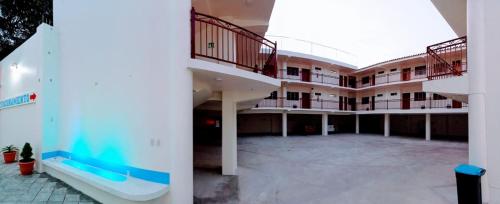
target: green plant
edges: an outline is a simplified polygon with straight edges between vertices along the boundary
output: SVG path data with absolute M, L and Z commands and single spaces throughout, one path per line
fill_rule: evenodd
M 3 148 L 2 148 L 1 152 L 5 153 L 9 153 L 18 151 L 18 148 L 13 145 L 8 145 L 10 146 L 7 146 Z
M 32 148 L 29 143 L 25 143 L 25 145 L 23 147 L 21 154 L 20 154 L 23 159 L 20 160 L 20 162 L 30 162 L 34 160 L 34 159 L 30 158 L 33 156 L 32 149 Z

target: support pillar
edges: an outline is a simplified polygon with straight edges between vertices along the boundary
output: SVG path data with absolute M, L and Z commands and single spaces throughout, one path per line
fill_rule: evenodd
M 432 114 L 429 113 L 425 114 L 425 139 L 428 141 L 432 140 L 431 139 L 431 115 Z
M 360 133 L 359 129 L 360 131 L 359 125 L 360 127 L 359 115 L 356 114 L 356 121 L 355 128 L 356 126 L 355 131 L 355 133 L 358 134 Z
M 500 44 L 498 37 L 498 26 L 493 26 L 498 24 L 500 5 L 498 1 L 473 0 L 467 0 L 467 63 L 469 78 L 469 111 L 468 115 L 469 129 L 469 163 L 487 169 L 486 173 L 482 178 L 481 185 L 483 202 L 488 203 L 500 203 L 500 160 L 498 159 L 496 150 L 500 142 L 498 138 L 499 127 L 496 123 L 500 118 L 497 113 L 499 100 L 498 91 L 493 87 L 498 87 L 500 82 L 497 78 L 499 73 L 495 66 L 499 58 L 494 54 Z M 487 90 L 487 85 L 492 89 Z
M 287 137 L 287 132 L 288 128 L 287 123 L 287 114 L 288 113 L 284 112 L 282 114 L 282 135 L 283 137 Z
M 384 114 L 384 135 L 385 137 L 389 137 L 390 135 L 390 114 L 386 114 L 388 113 Z
M 323 113 L 322 118 L 322 135 L 324 136 L 328 136 L 328 113 Z
M 222 175 L 237 175 L 237 104 L 235 98 L 235 93 L 231 92 L 223 92 L 222 95 Z

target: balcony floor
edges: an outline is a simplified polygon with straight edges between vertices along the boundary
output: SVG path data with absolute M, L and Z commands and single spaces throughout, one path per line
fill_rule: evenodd
M 197 203 L 298 203 L 351 203 L 355 204 L 382 203 L 390 204 L 415 203 L 451 204 L 457 202 L 455 177 L 453 170 L 458 164 L 467 162 L 468 148 L 466 143 L 435 141 L 427 141 L 395 137 L 385 138 L 381 136 L 344 134 L 338 134 L 326 137 L 321 136 L 259 137 L 238 137 L 238 177 L 220 176 L 216 170 L 195 169 L 195 196 Z M 220 159 L 220 150 L 216 147 L 199 148 L 195 154 L 204 154 L 203 162 L 207 162 L 211 154 L 214 161 Z M 213 163 L 220 166 L 220 160 Z

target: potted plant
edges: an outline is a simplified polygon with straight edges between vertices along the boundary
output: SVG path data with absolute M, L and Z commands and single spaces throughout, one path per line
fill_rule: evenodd
M 2 151 L 4 158 L 4 162 L 7 163 L 11 163 L 15 161 L 18 149 L 15 146 L 11 145 L 10 145 L 3 148 L 2 147 Z
M 31 158 L 33 156 L 32 149 L 32 148 L 29 143 L 25 143 L 25 144 L 20 155 L 22 158 L 19 162 L 20 172 L 21 170 L 21 175 L 31 175 L 33 171 L 35 162 L 35 159 Z

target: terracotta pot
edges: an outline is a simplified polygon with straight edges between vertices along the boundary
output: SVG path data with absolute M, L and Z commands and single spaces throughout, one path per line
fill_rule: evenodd
M 33 161 L 29 162 L 19 162 L 20 172 L 21 170 L 21 175 L 31 175 L 33 172 L 35 161 L 34 159 Z
M 10 163 L 14 162 L 17 154 L 17 152 L 15 151 L 11 152 L 4 152 L 3 154 L 5 163 Z

